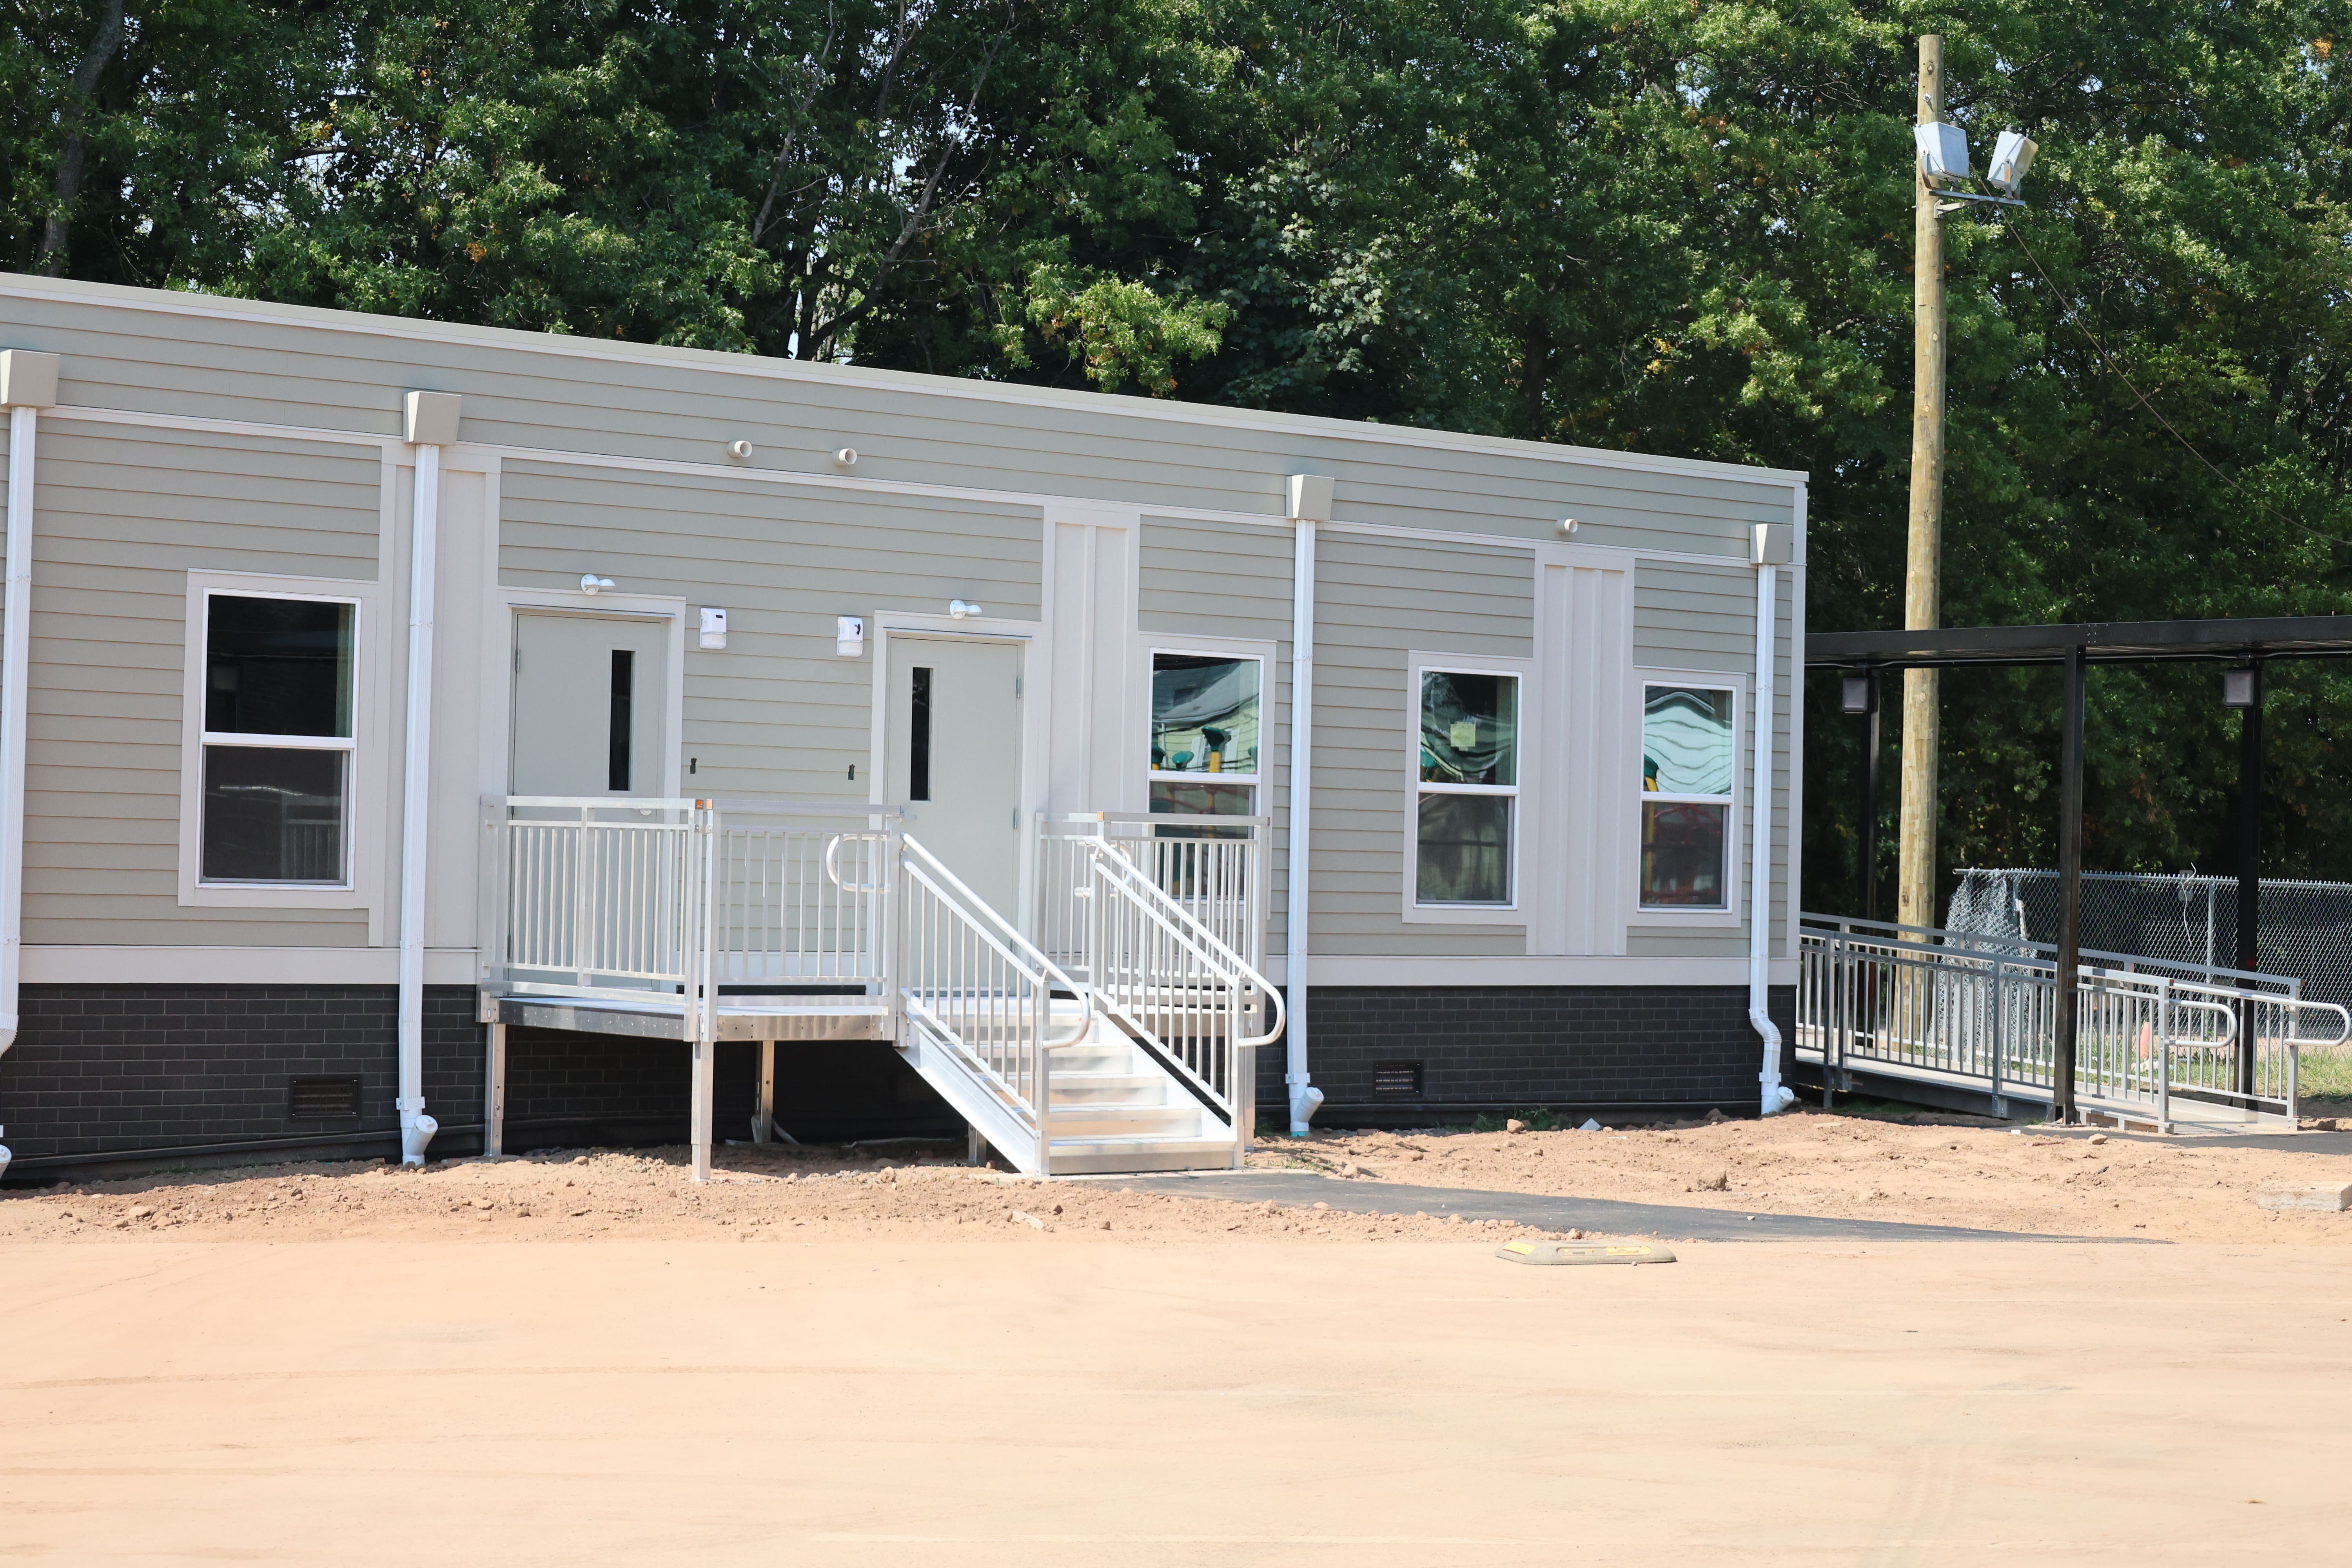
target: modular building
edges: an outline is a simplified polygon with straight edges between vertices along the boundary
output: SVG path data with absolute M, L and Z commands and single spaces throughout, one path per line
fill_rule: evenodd
M 981 1134 L 1026 1169 L 1129 1169 L 1226 1162 L 1242 1141 L 1307 1122 L 1423 1124 L 1540 1107 L 1607 1117 L 1773 1108 L 1794 980 L 1806 479 L 1799 473 L 1237 409 L 370 316 L 10 275 L 0 279 L 0 390 L 10 425 L 0 741 L 0 1112 L 17 1180 L 131 1160 L 509 1149 L 621 1140 Z

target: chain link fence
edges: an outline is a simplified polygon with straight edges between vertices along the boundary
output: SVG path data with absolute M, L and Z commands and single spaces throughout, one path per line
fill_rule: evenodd
M 2236 963 L 2237 880 L 2212 876 L 2084 873 L 2080 945 L 2192 969 L 2231 968 Z M 2352 1005 L 2352 883 L 2265 879 L 2260 888 L 2259 972 L 2302 981 L 2301 994 L 2310 1000 Z M 2061 886 L 2056 871 L 2032 868 L 1964 869 L 1949 907 L 1947 929 L 1972 935 L 2055 943 L 2059 937 Z

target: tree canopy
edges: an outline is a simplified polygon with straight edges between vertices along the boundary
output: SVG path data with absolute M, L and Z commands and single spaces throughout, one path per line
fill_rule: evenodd
M 2344 3 L 1754 0 L 20 0 L 0 41 L 0 237 L 10 268 L 360 310 L 1223 403 L 1809 469 L 1812 628 L 1899 625 L 1911 364 L 1911 103 L 1917 34 L 1943 35 L 1952 110 L 1981 153 L 2006 124 L 2041 142 L 2024 212 L 1948 219 L 1950 421 L 1944 599 L 1950 624 L 2352 610 L 2351 364 L 2343 306 L 2352 284 L 2352 91 L 2340 61 Z M 2228 870 L 2235 731 L 2205 670 L 2095 676 L 2088 850 L 2095 865 Z M 1945 679 L 1946 864 L 2049 863 L 2054 826 L 2055 678 L 2029 671 Z M 2273 872 L 2352 876 L 2352 815 L 2336 736 L 2352 723 L 2352 678 L 2318 665 L 2279 671 L 2273 703 Z M 1853 732 L 1817 688 L 1809 721 L 1808 898 L 1840 908 L 1853 879 Z

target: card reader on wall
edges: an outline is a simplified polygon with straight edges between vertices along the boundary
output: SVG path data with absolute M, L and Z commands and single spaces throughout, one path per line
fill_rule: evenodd
M 699 647 L 706 649 L 722 649 L 727 647 L 728 612 L 724 607 L 701 607 L 699 614 Z

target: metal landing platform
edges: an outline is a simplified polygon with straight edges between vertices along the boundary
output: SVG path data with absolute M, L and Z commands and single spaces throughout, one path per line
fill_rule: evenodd
M 753 994 L 722 995 L 715 1011 L 715 1036 L 721 1040 L 797 1042 L 873 1041 L 893 1039 L 892 1008 L 878 997 Z M 497 999 L 498 1024 L 682 1041 L 689 1036 L 684 997 L 650 996 L 644 1000 L 508 994 Z

